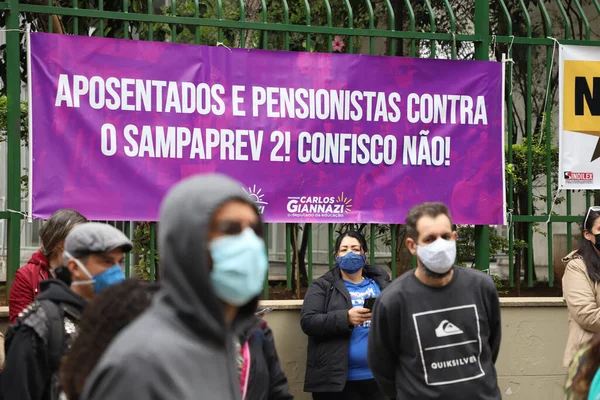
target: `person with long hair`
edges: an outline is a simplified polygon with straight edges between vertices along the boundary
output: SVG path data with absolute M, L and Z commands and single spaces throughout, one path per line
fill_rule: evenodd
M 565 272 L 562 280 L 563 296 L 568 308 L 568 337 L 562 365 L 568 367 L 571 363 L 577 350 L 590 340 L 594 333 L 600 332 L 600 206 L 589 207 L 581 227 L 581 236 L 579 248 L 562 259 L 566 264 Z
M 54 268 L 62 264 L 64 243 L 66 237 L 75 226 L 87 222 L 86 218 L 77 211 L 70 209 L 59 209 L 48 218 L 42 225 L 39 233 L 41 244 L 41 248 L 33 254 L 26 265 L 17 270 L 10 292 L 8 301 L 9 309 L 9 320 L 10 324 L 16 323 L 18 316 L 26 307 L 32 303 L 41 292 L 40 282 L 52 278 Z
M 147 309 L 154 294 L 159 289 L 158 285 L 136 280 L 127 280 L 108 288 L 90 303 L 82 314 L 79 326 L 79 333 L 72 345 L 70 351 L 63 359 L 60 371 L 60 380 L 62 389 L 66 395 L 68 400 L 78 400 L 83 390 L 87 377 L 94 368 L 111 342 L 121 331 L 125 327 Z
M 301 315 L 301 328 L 308 337 L 307 362 L 304 390 L 312 393 L 315 400 L 321 399 L 332 400 L 338 399 L 349 400 L 377 400 L 385 398 L 379 388 L 367 363 L 367 344 L 370 327 L 372 306 L 366 300 L 377 297 L 390 283 L 389 275 L 381 268 L 366 264 L 368 248 L 364 235 L 350 231 L 340 235 L 335 242 L 334 255 L 337 266 L 311 284 L 304 299 Z

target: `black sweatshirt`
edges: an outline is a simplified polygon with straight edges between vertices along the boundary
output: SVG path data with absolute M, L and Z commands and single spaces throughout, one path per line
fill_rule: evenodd
M 409 271 L 393 282 L 379 297 L 374 307 L 368 347 L 368 362 L 376 379 L 386 396 L 400 400 L 433 398 L 438 399 L 501 400 L 501 395 L 497 383 L 497 377 L 494 365 L 499 352 L 501 337 L 500 311 L 498 295 L 492 279 L 480 271 L 454 266 L 454 276 L 448 285 L 438 288 L 427 286 L 418 280 L 413 271 Z

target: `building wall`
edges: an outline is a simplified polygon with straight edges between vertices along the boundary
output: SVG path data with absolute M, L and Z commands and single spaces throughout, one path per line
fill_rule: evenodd
M 567 311 L 561 298 L 531 298 L 527 299 L 503 298 L 501 302 L 502 320 L 502 343 L 499 358 L 496 365 L 503 399 L 526 400 L 562 400 L 562 388 L 567 370 L 562 367 L 562 358 L 567 336 Z M 275 310 L 264 316 L 274 333 L 277 348 L 281 363 L 290 383 L 290 390 L 297 400 L 310 400 L 310 396 L 302 391 L 305 372 L 307 337 L 301 330 L 299 320 L 302 301 L 293 300 L 289 301 L 264 301 L 260 305 L 271 307 Z M 0 307 L 0 331 L 5 332 L 7 327 L 8 313 L 7 307 Z
M 503 399 L 528 400 L 561 400 L 566 371 L 562 366 L 563 351 L 567 338 L 567 312 L 562 299 L 534 299 L 502 299 L 502 342 L 499 359 L 496 365 Z M 267 301 L 262 303 L 276 310 L 264 316 L 274 333 L 280 360 L 289 380 L 291 390 L 297 400 L 310 400 L 310 396 L 302 390 L 305 371 L 307 338 L 301 330 L 299 321 L 301 301 Z

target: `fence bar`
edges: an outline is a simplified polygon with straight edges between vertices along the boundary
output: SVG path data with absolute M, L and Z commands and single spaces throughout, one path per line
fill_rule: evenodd
M 19 0 L 9 0 L 10 11 L 7 18 L 6 47 L 7 57 L 6 63 L 7 77 L 7 187 L 7 196 L 6 209 L 21 210 L 20 197 L 21 152 L 20 145 L 20 93 L 21 87 L 20 64 L 20 55 L 21 51 L 19 25 L 20 25 L 18 7 Z M 8 214 L 7 225 L 7 297 L 20 262 L 20 215 L 12 212 Z
M 240 14 L 240 19 L 238 19 L 242 22 L 245 22 L 245 5 L 244 0 L 239 0 Z M 245 39 L 246 29 L 241 29 L 240 34 L 240 46 L 241 48 L 245 48 Z
M 156 246 L 155 248 L 156 242 L 156 223 L 151 221 L 150 226 L 150 282 L 154 283 L 156 280 Z
M 304 0 L 304 2 L 306 13 L 306 26 L 310 26 L 311 24 L 311 10 L 310 5 L 308 0 Z M 306 39 L 306 50 L 307 52 L 311 52 L 311 35 L 312 34 L 308 33 Z
M 129 21 L 125 20 L 124 23 L 124 28 L 123 33 L 124 39 L 129 39 L 129 34 L 130 26 Z M 128 0 L 123 0 L 123 13 L 128 13 L 129 11 L 129 7 Z
M 394 31 L 396 22 L 394 10 L 390 0 L 385 0 L 386 9 L 387 9 L 389 17 L 389 29 L 390 31 Z M 396 54 L 396 39 L 392 38 L 390 44 L 390 49 L 389 54 L 393 56 L 397 55 Z
M 329 0 L 324 0 L 324 3 L 326 11 L 327 27 L 332 27 L 332 10 L 331 5 Z M 331 34 L 328 34 L 327 43 L 327 51 L 328 53 L 332 53 L 332 44 L 333 38 Z
M 48 33 L 52 33 L 53 31 L 53 20 L 52 15 L 48 15 Z M 47 4 L 48 6 L 52 6 L 53 4 L 53 0 L 48 0 Z
M 333 253 L 334 249 L 334 226 L 332 223 L 328 223 L 328 254 L 329 268 L 330 270 L 334 268 L 334 257 Z
M 100 36 L 103 37 L 105 36 L 104 27 L 104 19 L 100 19 L 99 22 Z M 99 0 L 99 10 L 102 11 L 104 10 L 104 0 Z M 73 1 L 77 1 L 79 0 L 75 0 Z
M 289 8 L 287 0 L 282 0 L 284 15 L 284 24 L 288 25 L 289 23 Z M 286 30 L 284 36 L 284 50 L 289 50 L 290 40 L 290 35 L 289 31 Z
M 546 172 L 547 177 L 546 181 L 547 189 L 547 213 L 549 216 L 551 212 L 552 186 L 552 177 L 551 154 L 552 148 L 550 116 L 552 106 L 550 101 L 547 103 L 545 111 L 546 115 L 545 122 L 546 152 L 546 165 L 547 169 Z M 548 222 L 547 227 L 548 264 L 548 281 L 549 287 L 554 287 L 554 273 L 552 243 L 553 245 L 553 229 L 552 222 Z M 547 79 L 550 80 L 552 75 L 551 64 L 552 66 L 552 49 L 547 46 Z
M 353 10 L 349 0 L 344 0 L 345 5 L 347 10 L 348 28 L 349 30 L 353 29 Z M 353 36 L 350 36 L 348 42 L 348 53 L 351 54 L 354 52 L 354 40 Z
M 546 195 L 548 200 L 552 199 L 552 164 L 551 156 L 552 146 L 550 121 L 551 111 L 551 100 L 544 104 L 544 125 L 539 135 L 544 135 L 546 142 Z M 553 227 L 551 221 L 547 225 L 547 237 L 548 273 L 548 281 L 549 287 L 553 287 L 554 283 L 554 272 L 552 247 L 553 235 L 552 236 Z M 540 11 L 543 17 L 546 36 L 552 36 L 552 24 L 549 15 L 543 2 L 539 2 Z M 553 46 L 546 46 L 546 82 L 550 83 L 552 75 L 552 66 Z M 546 203 L 547 207 L 546 214 L 550 216 L 551 210 L 551 204 L 549 200 Z
M 586 190 L 586 213 L 587 211 L 591 205 L 591 196 L 593 192 L 592 190 Z
M 266 2 L 265 0 L 261 0 L 262 16 L 262 21 L 266 26 L 268 23 L 268 18 L 267 11 L 268 13 Z M 262 35 L 263 49 L 268 49 L 268 34 L 267 30 L 262 30 Z
M 390 225 L 391 239 L 391 271 L 392 279 L 395 279 L 397 275 L 397 248 L 396 243 L 397 227 L 394 223 Z
M 194 0 L 194 17 L 196 18 L 200 18 L 199 4 L 199 0 Z M 200 44 L 200 28 L 197 24 L 195 27 L 195 42 L 196 44 Z M 218 31 L 219 39 L 219 41 L 222 41 L 221 34 L 222 34 L 220 28 Z
M 369 260 L 370 265 L 374 265 L 375 263 L 375 233 L 374 224 L 370 224 L 369 226 L 370 238 L 370 245 L 369 243 L 370 251 L 370 262 Z
M 513 164 L 513 122 L 512 107 L 513 103 L 512 94 L 512 74 L 513 64 L 508 62 L 505 69 L 506 77 L 506 83 L 505 87 L 507 124 L 508 137 L 506 141 L 507 145 L 507 160 L 508 164 Z M 508 250 L 509 272 L 509 287 L 514 287 L 514 226 L 513 222 L 514 204 L 514 182 L 512 174 L 507 174 L 508 182 L 507 205 L 510 212 L 510 216 L 508 234 L 508 239 L 509 245 Z M 507 28 L 507 33 L 510 37 L 513 33 L 512 24 L 512 19 L 504 0 L 499 0 Z M 512 60 L 512 46 L 509 46 L 507 58 Z
M 409 15 L 409 22 L 410 32 L 416 32 L 416 28 L 415 15 L 414 10 L 410 1 L 411 0 L 405 0 L 405 4 Z M 415 40 L 411 38 L 410 43 L 410 56 L 412 57 L 416 57 L 416 49 Z
M 435 33 L 436 31 L 435 14 L 431 4 L 430 0 L 424 0 L 427 11 L 428 11 L 430 23 L 430 31 L 431 33 Z M 437 43 L 435 40 L 431 40 L 430 43 L 430 50 L 431 48 L 430 58 L 435 58 L 436 56 L 436 49 Z M 476 11 L 476 21 L 477 19 L 477 9 Z M 477 5 L 478 0 L 475 0 Z
M 219 21 L 223 20 L 223 15 L 222 0 L 217 0 L 217 17 Z M 221 28 L 219 28 L 218 31 L 218 38 L 219 42 L 223 42 L 224 41 L 223 36 L 223 32 Z
M 370 0 L 365 0 L 365 2 L 367 9 L 369 17 L 369 29 L 375 29 L 373 6 Z M 369 54 L 374 56 L 375 52 L 375 41 L 374 43 L 375 38 L 370 36 L 369 41 Z
M 588 19 L 581 4 L 580 0 L 574 0 L 574 2 L 585 28 L 585 40 L 590 40 L 590 24 Z
M 75 17 L 73 23 L 73 34 L 78 35 L 79 35 L 79 18 L 77 17 Z M 79 9 L 78 8 L 78 0 L 73 0 L 72 3 L 73 7 L 71 7 L 75 10 Z M 51 15 L 50 18 L 51 19 L 52 19 Z
M 309 235 L 308 236 L 308 256 L 307 254 L 308 262 L 308 282 L 309 286 L 312 283 L 313 279 L 313 238 L 312 225 L 312 223 L 305 224 L 305 229 L 308 231 L 304 233 Z
M 174 22 L 170 27 L 171 31 L 171 41 L 174 43 L 178 42 L 177 41 L 177 26 Z M 173 16 L 177 16 L 177 0 L 171 0 L 171 12 Z
M 291 226 L 290 222 L 285 224 L 286 228 L 286 286 L 288 290 L 292 290 L 292 273 L 291 267 L 292 269 L 291 262 Z
M 153 36 L 154 22 L 150 21 L 148 21 L 148 40 L 151 41 L 153 40 Z M 147 3 L 148 10 L 147 11 L 148 15 L 152 15 L 153 13 L 153 2 L 152 0 L 148 0 Z
M 476 35 L 480 35 L 482 38 L 481 42 L 475 42 L 475 58 L 478 60 L 489 60 L 489 4 L 487 0 L 475 0 L 475 31 Z M 490 252 L 489 245 L 489 226 L 483 226 L 479 225 L 475 227 L 475 264 L 477 269 L 482 270 L 489 269 Z
M 130 278 L 131 264 L 131 252 L 128 252 L 125 256 L 125 274 L 126 278 Z M 124 225 L 125 234 L 131 242 L 132 238 L 131 229 L 131 225 L 132 225 L 130 221 L 126 221 Z
M 268 265 L 264 280 L 263 289 L 263 298 L 268 301 L 269 295 L 269 272 L 270 266 L 268 262 L 269 258 L 269 250 L 268 252 L 269 246 L 269 224 L 265 223 L 264 224 L 264 230 L 263 228 L 264 234 L 265 249 L 267 260 L 267 265 Z
M 444 0 L 444 4 L 449 16 L 450 20 L 450 33 L 455 34 L 456 34 L 456 21 L 455 16 L 450 3 L 449 0 Z M 451 44 L 451 58 L 455 60 L 457 56 L 456 51 L 456 42 L 454 39 Z

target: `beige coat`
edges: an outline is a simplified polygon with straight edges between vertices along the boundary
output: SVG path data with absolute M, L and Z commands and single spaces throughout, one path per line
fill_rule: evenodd
M 586 266 L 582 258 L 574 251 L 562 259 L 566 264 L 565 272 L 562 279 L 563 295 L 568 307 L 568 338 L 563 360 L 563 366 L 568 367 L 577 351 L 582 345 L 590 340 L 594 333 L 600 332 L 600 286 L 598 283 L 594 284 L 590 279 L 587 272 Z

